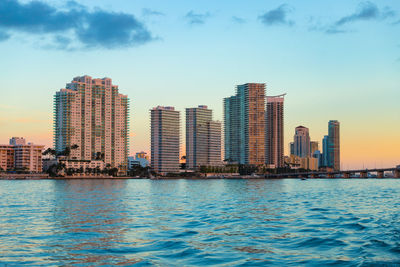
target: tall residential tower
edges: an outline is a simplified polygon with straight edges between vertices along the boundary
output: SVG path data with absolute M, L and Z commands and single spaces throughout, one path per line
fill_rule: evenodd
M 196 108 L 186 108 L 186 163 L 188 169 L 195 169 L 199 167 L 208 165 L 211 166 L 221 165 L 221 123 L 212 120 L 212 111 L 207 106 L 201 105 Z
M 261 165 L 265 163 L 265 83 L 246 83 L 248 84 L 238 85 L 236 89 L 236 95 L 224 99 L 224 122 L 225 144 L 225 159 L 232 162 L 243 164 Z
M 266 163 L 272 165 L 278 168 L 284 166 L 284 95 L 277 96 L 267 96 L 266 119 Z
M 328 126 L 328 166 L 334 169 L 335 170 L 340 170 L 340 125 L 339 121 L 335 120 L 330 120 Z
M 128 148 L 129 114 L 129 100 L 127 96 L 119 93 L 117 85 L 113 85 L 111 78 L 93 79 L 89 76 L 82 76 L 80 77 L 75 77 L 72 82 L 67 84 L 66 89 L 62 89 L 55 94 L 54 101 L 54 143 L 56 152 L 61 152 L 67 147 L 78 144 L 78 148 L 71 151 L 70 158 L 80 160 L 93 160 L 99 152 L 104 156 L 104 162 L 114 167 L 119 168 L 120 172 L 126 172 L 127 168 Z
M 151 168 L 156 172 L 162 174 L 173 173 L 177 173 L 179 169 L 180 135 L 180 115 L 179 111 L 176 111 L 174 107 L 167 107 L 157 106 L 151 110 Z

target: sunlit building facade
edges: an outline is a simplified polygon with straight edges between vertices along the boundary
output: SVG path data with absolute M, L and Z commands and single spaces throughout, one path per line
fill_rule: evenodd
M 302 158 L 309 157 L 310 155 L 310 142 L 309 129 L 303 126 L 299 126 L 295 128 L 294 143 L 294 155 L 298 156 Z
M 283 167 L 284 165 L 284 95 L 272 97 L 272 96 L 267 97 L 266 114 L 266 141 L 265 145 L 266 151 L 266 164 L 273 165 L 278 168 Z
M 67 84 L 66 88 L 55 93 L 54 100 L 54 144 L 56 152 L 61 152 L 67 147 L 78 144 L 78 148 L 71 150 L 70 158 L 80 160 L 90 160 L 94 159 L 98 153 L 104 154 L 104 163 L 110 165 L 119 169 L 120 173 L 126 173 L 127 169 L 128 148 L 129 136 L 129 100 L 127 96 L 119 93 L 118 86 L 112 84 L 111 78 L 95 79 L 89 76 L 83 76 L 79 77 L 75 77 L 72 82 Z
M 166 107 L 158 106 L 150 110 L 151 114 L 151 169 L 160 174 L 175 173 L 179 172 L 179 168 L 180 136 L 180 112 L 176 111 L 174 107 Z
M 26 143 L 26 139 L 19 137 L 14 137 L 9 140 L 9 145 L 0 145 L 0 165 L 1 169 L 5 171 L 10 170 L 19 170 L 32 172 L 37 173 L 42 172 L 42 153 L 44 149 L 44 145 L 36 145 L 32 143 Z
M 236 86 L 236 95 L 224 99 L 224 125 L 225 159 L 230 162 L 235 163 L 244 164 L 261 165 L 265 163 L 265 83 L 248 83 Z
M 186 165 L 188 169 L 196 169 L 202 166 L 214 166 L 221 165 L 221 123 L 212 120 L 212 111 L 207 106 L 201 105 L 196 108 L 186 108 Z

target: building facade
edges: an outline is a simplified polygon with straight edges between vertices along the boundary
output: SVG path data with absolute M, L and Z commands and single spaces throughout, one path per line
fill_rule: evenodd
M 212 111 L 207 106 L 201 105 L 196 108 L 186 108 L 186 167 L 193 170 L 198 168 L 201 166 L 214 166 L 221 165 L 221 123 L 212 120 Z
M 335 170 L 340 170 L 340 123 L 336 120 L 330 120 L 328 126 L 328 167 L 330 167 L 334 169 Z
M 278 168 L 284 166 L 284 95 L 280 95 L 282 96 L 268 97 L 267 96 L 266 116 L 266 139 L 265 143 L 266 153 L 265 160 L 266 158 L 266 164 L 273 165 Z
M 93 79 L 90 76 L 74 77 L 71 83 L 67 84 L 66 89 L 62 89 L 55 94 L 54 99 L 54 144 L 56 152 L 61 152 L 67 147 L 78 145 L 78 148 L 71 151 L 70 159 L 89 160 L 95 159 L 96 155 L 100 153 L 104 155 L 104 162 L 119 169 L 121 173 L 126 173 L 127 169 L 128 148 L 129 136 L 129 100 L 127 96 L 119 93 L 117 85 L 113 85 L 111 78 Z
M 326 167 L 330 166 L 329 165 L 329 161 L 328 156 L 329 156 L 328 149 L 328 137 L 329 136 L 325 135 L 322 141 L 322 150 L 323 148 L 322 154 L 322 158 L 321 162 L 322 162 L 321 166 Z
M 319 145 L 318 141 L 310 141 L 310 155 L 313 156 L 315 151 L 319 150 Z
M 302 158 L 309 157 L 310 155 L 310 142 L 309 129 L 303 126 L 299 126 L 295 128 L 294 143 L 294 155 L 298 156 Z
M 235 163 L 244 164 L 261 165 L 265 163 L 265 83 L 248 83 L 236 86 L 236 95 L 224 99 L 224 123 L 225 145 L 225 159 L 230 162 Z
M 149 166 L 149 158 L 147 154 L 148 153 L 141 151 L 143 152 L 137 152 L 134 158 L 133 156 L 129 157 L 128 158 L 128 170 L 129 170 L 136 166 L 140 166 L 144 168 Z
M 159 106 L 152 109 L 151 111 L 151 168 L 157 173 L 163 174 L 179 172 L 179 167 L 180 137 L 180 115 L 179 111 L 176 111 L 174 107 L 165 107 Z
M 0 145 L 0 165 L 1 169 L 5 171 L 9 170 L 20 170 L 32 172 L 37 173 L 42 172 L 42 153 L 44 149 L 44 145 L 36 145 L 32 143 L 26 143 L 26 139 L 19 137 L 14 137 L 10 139 L 9 145 Z

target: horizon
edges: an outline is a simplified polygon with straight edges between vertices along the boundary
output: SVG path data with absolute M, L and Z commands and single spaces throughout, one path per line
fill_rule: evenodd
M 181 113 L 181 143 L 184 148 L 185 108 L 207 105 L 213 112 L 214 120 L 223 121 L 222 108 L 223 98 L 234 95 L 236 85 L 255 82 L 266 83 L 266 96 L 285 94 L 285 156 L 293 139 L 295 127 L 302 125 L 310 129 L 311 141 L 318 141 L 321 151 L 322 139 L 328 132 L 328 120 L 338 120 L 341 125 L 341 168 L 346 169 L 392 167 L 400 164 L 400 114 L 398 104 L 400 93 L 400 43 L 396 38 L 400 32 L 400 3 L 393 1 L 332 1 L 321 3 L 312 0 L 307 4 L 291 1 L 255 1 L 250 7 L 240 1 L 202 2 L 189 2 L 173 1 L 172 6 L 162 1 L 138 1 L 133 4 L 122 1 L 78 1 L 36 1 L 37 7 L 30 1 L 16 1 L 6 0 L 0 4 L 0 14 L 11 9 L 9 16 L 0 20 L 0 44 L 2 60 L 0 67 L 3 88 L 0 92 L 0 143 L 7 143 L 12 136 L 24 137 L 28 142 L 53 147 L 53 96 L 76 76 L 88 75 L 94 78 L 109 77 L 119 89 L 119 93 L 127 95 L 130 100 L 130 156 L 140 151 L 150 152 L 150 123 L 149 110 L 156 106 L 172 106 Z M 86 21 L 67 24 L 60 19 L 61 15 L 73 16 L 78 12 Z M 39 19 L 35 22 L 28 19 L 38 10 L 46 10 L 53 20 Z M 99 19 L 116 23 L 110 26 L 97 23 Z M 86 30 L 74 24 L 85 23 Z M 122 27 L 114 31 L 116 26 Z

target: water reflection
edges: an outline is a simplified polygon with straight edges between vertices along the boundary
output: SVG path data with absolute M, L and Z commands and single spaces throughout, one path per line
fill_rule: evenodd
M 172 180 L 164 181 L 142 180 L 82 180 L 50 181 L 0 181 L 0 264 L 23 265 L 91 266 L 96 265 L 171 265 L 175 266 L 200 265 L 325 265 L 395 265 L 400 263 L 400 198 L 400 180 L 311 180 L 305 181 L 293 180 Z
M 128 230 L 127 226 L 131 219 L 128 215 L 129 211 L 125 201 L 126 195 L 126 180 L 88 180 L 71 180 L 59 181 L 54 184 L 54 208 L 52 212 L 54 221 L 54 235 L 60 239 L 52 240 L 48 245 L 52 254 L 51 260 L 57 262 L 65 262 L 68 264 L 92 264 L 100 262 L 104 264 L 114 264 L 118 263 L 123 264 L 139 262 L 141 260 L 134 257 L 128 257 L 122 254 L 108 253 L 114 248 L 119 246 L 125 242 L 124 235 Z

